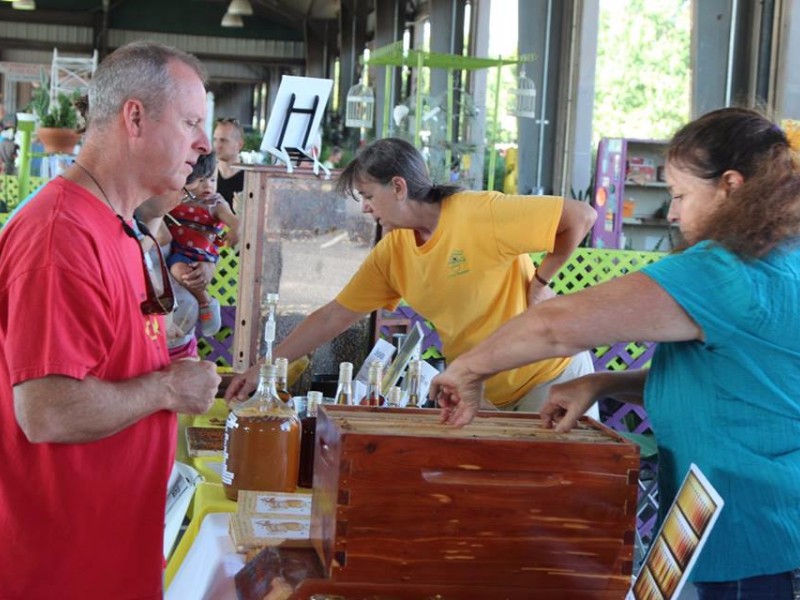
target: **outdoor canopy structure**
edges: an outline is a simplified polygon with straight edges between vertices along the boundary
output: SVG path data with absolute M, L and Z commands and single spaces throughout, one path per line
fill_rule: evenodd
M 447 146 L 445 152 L 445 164 L 449 165 L 452 160 L 454 88 L 454 70 L 474 70 L 492 68 L 497 68 L 497 90 L 500 86 L 501 68 L 506 65 L 514 65 L 533 61 L 536 55 L 526 54 L 516 58 L 485 58 L 430 52 L 404 48 L 402 41 L 397 41 L 372 51 L 367 62 L 371 66 L 386 66 L 382 135 L 389 131 L 389 116 L 391 112 L 391 92 L 392 68 L 405 66 L 414 67 L 419 71 L 424 67 L 431 69 L 447 69 L 447 115 L 446 128 Z M 416 85 L 416 105 L 414 129 L 414 145 L 419 147 L 422 118 L 422 86 Z M 496 140 L 499 111 L 499 94 L 496 94 L 492 115 L 492 132 L 490 142 Z M 490 152 L 490 162 L 487 189 L 493 189 L 494 181 L 494 169 L 496 157 L 494 152 Z

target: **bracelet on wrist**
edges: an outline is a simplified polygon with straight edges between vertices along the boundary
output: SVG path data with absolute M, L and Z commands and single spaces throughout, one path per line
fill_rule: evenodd
M 537 267 L 534 272 L 534 279 L 543 286 L 549 286 L 551 282 L 550 280 L 544 278 L 539 274 L 538 269 Z

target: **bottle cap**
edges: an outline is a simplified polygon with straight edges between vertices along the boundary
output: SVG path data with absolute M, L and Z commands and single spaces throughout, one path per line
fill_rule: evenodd
M 352 379 L 353 364 L 350 362 L 341 362 L 339 370 L 339 378 L 342 379 L 348 380 Z
M 399 407 L 401 402 L 401 396 L 402 394 L 400 386 L 391 386 L 389 389 L 387 402 L 389 406 L 395 406 Z
M 275 359 L 274 363 L 276 368 L 277 373 L 282 374 L 287 373 L 289 363 L 288 358 L 280 357 Z
M 408 362 L 408 370 L 409 374 L 415 374 L 419 375 L 421 368 L 421 360 L 417 359 L 414 359 Z
M 266 378 L 275 377 L 276 373 L 276 369 L 275 365 L 267 363 L 262 363 L 259 368 L 259 372 L 260 376 L 262 376 Z
M 311 411 L 312 407 L 317 408 L 315 407 L 322 403 L 323 397 L 322 392 L 318 391 L 309 391 L 307 395 L 308 406 L 308 410 Z

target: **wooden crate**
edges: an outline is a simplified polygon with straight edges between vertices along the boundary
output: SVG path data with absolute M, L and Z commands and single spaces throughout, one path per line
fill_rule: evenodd
M 540 429 L 538 415 L 484 412 L 467 428 L 456 429 L 439 425 L 439 411 L 325 406 L 318 415 L 311 536 L 326 577 L 338 584 L 369 582 L 396 587 L 428 585 L 432 589 L 463 585 L 498 589 L 513 596 L 536 593 L 544 597 L 621 598 L 630 585 L 637 501 L 638 447 L 588 417 L 569 435 Z

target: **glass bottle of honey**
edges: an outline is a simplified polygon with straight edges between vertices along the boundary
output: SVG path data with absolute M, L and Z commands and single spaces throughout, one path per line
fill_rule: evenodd
M 260 367 L 258 388 L 252 397 L 232 410 L 227 419 L 224 440 L 222 483 L 226 497 L 231 500 L 237 500 L 239 490 L 292 492 L 296 489 L 299 465 L 301 425 L 294 409 L 284 404 L 278 396 L 275 386 L 275 366 L 265 364 Z
M 337 389 L 335 399 L 336 404 L 341 405 L 348 405 L 353 404 L 352 373 L 353 369 L 353 364 L 349 362 L 341 362 L 339 368 L 339 376 Z
M 278 397 L 286 404 L 290 402 L 291 398 L 291 394 L 288 390 L 288 370 L 289 362 L 287 358 L 280 357 L 275 359 L 276 375 L 276 379 L 275 384 Z
M 379 361 L 375 360 L 370 363 L 368 373 L 368 385 L 366 393 L 359 404 L 363 406 L 383 406 L 385 403 L 385 399 L 382 393 L 383 364 Z

